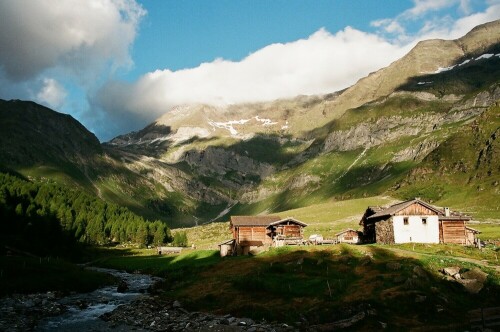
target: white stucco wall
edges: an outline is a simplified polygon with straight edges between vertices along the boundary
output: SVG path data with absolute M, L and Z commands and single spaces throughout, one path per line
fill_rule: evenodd
M 404 216 L 393 216 L 394 237 L 395 243 L 406 243 L 410 242 L 423 243 L 439 243 L 439 224 L 438 215 L 432 216 L 408 216 L 408 225 L 404 225 Z M 427 218 L 427 224 L 422 223 L 422 218 Z

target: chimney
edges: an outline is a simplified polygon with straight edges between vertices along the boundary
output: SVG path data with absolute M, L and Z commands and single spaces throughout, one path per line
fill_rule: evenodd
M 445 207 L 444 209 L 444 213 L 446 217 L 449 217 L 450 215 L 450 211 L 449 207 Z

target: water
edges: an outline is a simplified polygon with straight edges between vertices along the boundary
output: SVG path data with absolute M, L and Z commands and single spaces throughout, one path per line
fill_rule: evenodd
M 50 317 L 40 322 L 35 330 L 40 332 L 45 331 L 69 331 L 73 332 L 84 331 L 144 331 L 139 328 L 113 324 L 104 321 L 98 318 L 103 314 L 112 311 L 120 305 L 128 303 L 141 297 L 148 296 L 146 291 L 149 286 L 160 280 L 159 278 L 152 277 L 148 275 L 138 274 L 132 274 L 111 269 L 91 268 L 97 271 L 111 274 L 126 282 L 129 287 L 125 293 L 119 293 L 116 286 L 112 286 L 104 287 L 90 293 L 77 294 L 62 298 L 59 302 L 67 307 L 68 311 L 59 316 L 54 317 Z

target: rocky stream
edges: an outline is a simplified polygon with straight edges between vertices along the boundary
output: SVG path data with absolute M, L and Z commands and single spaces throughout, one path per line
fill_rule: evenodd
M 77 293 L 66 296 L 56 292 L 22 295 L 17 294 L 6 297 L 0 299 L 0 331 L 12 332 L 17 331 L 69 331 L 73 332 L 86 331 L 114 331 L 118 332 L 131 331 L 245 331 L 251 332 L 284 331 L 294 331 L 299 330 L 299 326 L 290 326 L 286 324 L 261 322 L 256 322 L 248 318 L 237 318 L 230 315 L 216 315 L 199 312 L 191 312 L 183 308 L 179 301 L 167 300 L 149 292 L 160 279 L 142 274 L 132 274 L 120 271 L 108 269 L 95 269 L 113 275 L 122 280 L 118 285 L 104 287 L 89 293 Z

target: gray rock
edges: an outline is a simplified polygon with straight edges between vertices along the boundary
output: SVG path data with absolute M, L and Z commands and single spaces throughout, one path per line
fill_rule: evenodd
M 447 267 L 443 269 L 443 272 L 444 274 L 449 276 L 453 276 L 459 273 L 460 271 L 460 267 L 456 266 L 452 266 L 454 267 Z
M 489 275 L 481 270 L 482 269 L 477 268 L 472 269 L 472 270 L 462 273 L 461 276 L 462 279 L 474 279 L 482 283 L 486 282 L 488 276 Z
M 427 273 L 423 268 L 419 266 L 415 266 L 413 270 L 414 273 L 419 277 L 427 279 L 428 278 Z
M 479 293 L 482 289 L 484 285 L 483 283 L 475 279 L 461 279 L 457 281 L 464 286 L 465 290 L 471 294 L 475 294 Z
M 122 280 L 123 281 L 120 281 L 117 287 L 117 292 L 122 293 L 126 292 L 128 289 L 129 288 L 126 282 Z

